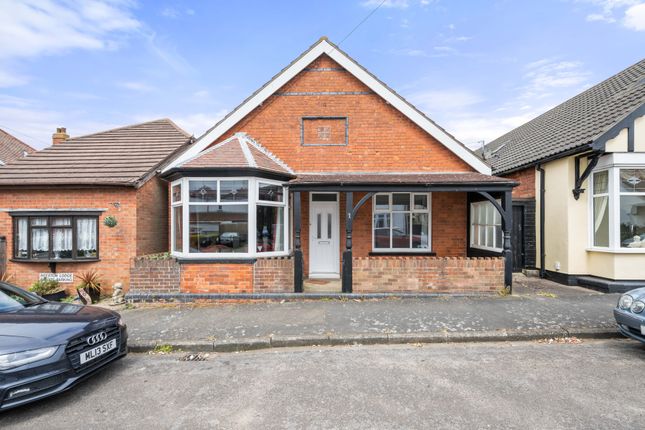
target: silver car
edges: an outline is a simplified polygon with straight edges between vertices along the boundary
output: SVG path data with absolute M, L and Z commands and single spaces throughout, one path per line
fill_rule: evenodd
M 614 315 L 620 332 L 626 336 L 640 341 L 645 343 L 645 288 L 639 288 L 629 291 L 621 296 L 614 311 Z

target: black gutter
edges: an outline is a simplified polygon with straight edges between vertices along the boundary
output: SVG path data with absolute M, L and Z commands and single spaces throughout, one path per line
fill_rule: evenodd
M 541 164 L 538 163 L 536 166 L 537 171 L 540 173 L 540 187 L 539 191 L 540 195 L 540 211 L 539 215 L 540 221 L 540 235 L 539 239 L 540 247 L 540 278 L 546 278 L 545 259 L 545 213 L 545 172 Z

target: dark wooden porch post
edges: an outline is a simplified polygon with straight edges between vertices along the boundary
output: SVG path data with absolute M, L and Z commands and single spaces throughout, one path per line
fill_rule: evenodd
M 353 192 L 345 192 L 346 202 L 346 212 L 345 216 L 346 232 L 346 247 L 343 253 L 342 268 L 342 293 L 352 293 L 352 247 L 353 213 L 354 208 L 353 205 Z
M 512 291 L 512 284 L 513 264 L 511 240 L 512 222 L 512 191 L 505 191 L 502 197 L 502 204 L 505 214 L 503 217 L 503 254 L 505 259 L 504 278 L 504 284 L 510 294 Z
M 297 191 L 294 194 L 293 208 L 294 218 L 294 293 L 303 293 L 303 287 L 304 269 L 303 256 L 301 248 L 301 193 Z

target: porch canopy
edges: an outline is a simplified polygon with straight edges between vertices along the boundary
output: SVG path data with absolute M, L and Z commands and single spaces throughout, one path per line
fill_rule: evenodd
M 457 173 L 405 172 L 327 172 L 323 173 L 297 173 L 297 177 L 289 182 L 290 191 L 293 192 L 294 234 L 294 292 L 303 292 L 304 266 L 303 253 L 301 247 L 301 192 L 345 192 L 346 207 L 345 212 L 346 242 L 342 257 L 342 293 L 352 293 L 352 242 L 353 222 L 359 209 L 377 193 L 392 192 L 460 192 L 476 194 L 491 202 L 502 218 L 504 269 L 504 284 L 510 290 L 512 286 L 512 259 L 511 240 L 512 218 L 512 190 L 518 183 L 508 179 L 472 172 Z M 366 193 L 354 206 L 353 192 Z

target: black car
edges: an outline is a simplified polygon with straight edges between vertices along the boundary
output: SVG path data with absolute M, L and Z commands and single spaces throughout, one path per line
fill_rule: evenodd
M 116 312 L 96 307 L 47 301 L 36 295 L 0 281 L 0 411 L 38 400 L 66 390 L 111 362 L 127 354 L 127 335 L 126 326 Z

